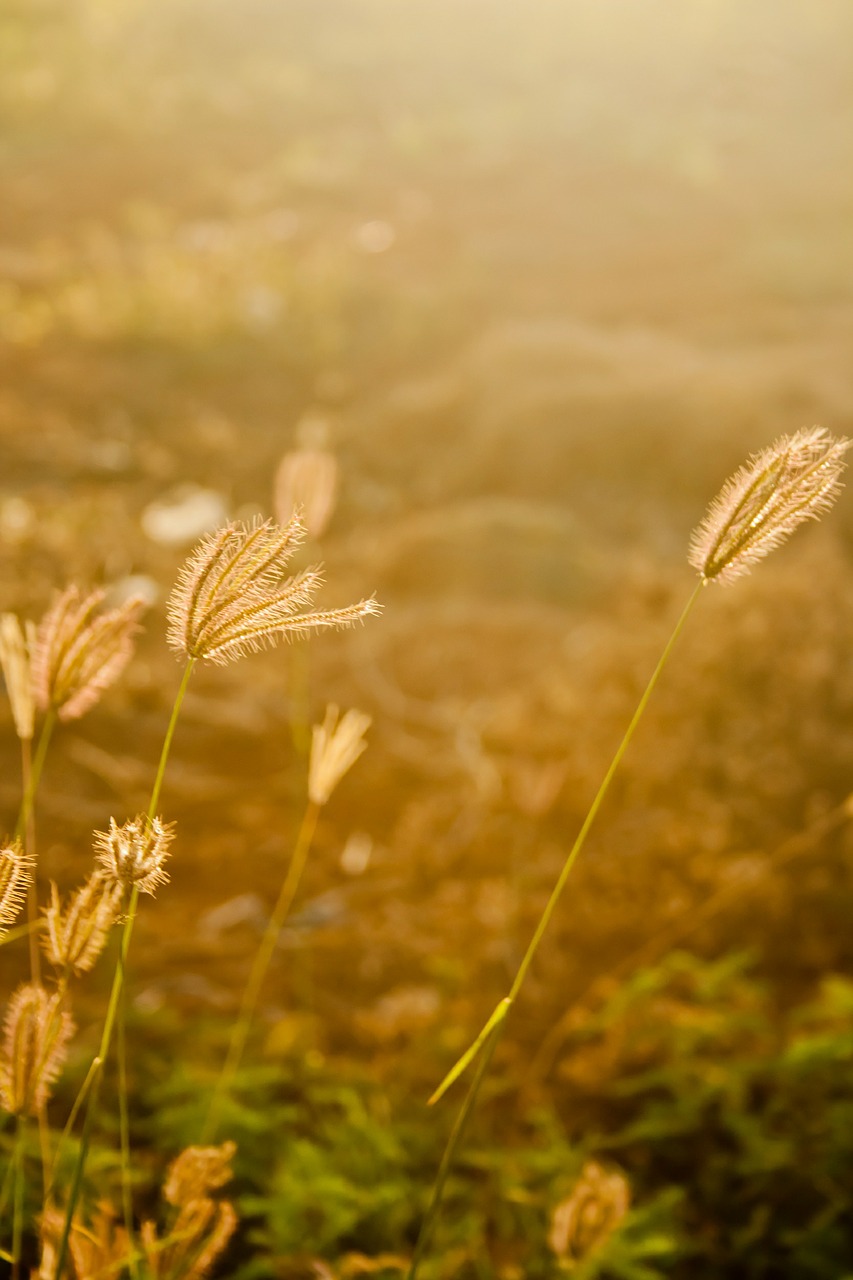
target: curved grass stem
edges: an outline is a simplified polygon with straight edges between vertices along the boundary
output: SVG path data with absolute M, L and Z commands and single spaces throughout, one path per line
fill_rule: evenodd
M 691 594 L 667 642 L 594 798 L 564 864 L 517 971 L 508 995 L 501 1001 L 477 1038 L 448 1074 L 430 1101 L 436 1101 L 475 1059 L 479 1059 L 476 1071 L 446 1145 L 434 1185 L 430 1203 L 420 1231 L 407 1280 L 416 1280 L 417 1271 L 430 1239 L 440 1206 L 443 1189 L 490 1062 L 507 1022 L 508 1015 L 519 993 L 576 861 L 647 705 L 704 584 L 701 579 Z
M 203 1129 L 201 1142 L 210 1142 L 214 1136 L 219 1123 L 224 1102 L 240 1064 L 262 986 L 282 928 L 298 891 L 315 831 L 320 807 L 310 800 L 304 814 L 286 876 L 255 956 L 241 1001 L 239 1013 L 230 1037 L 228 1050 L 213 1093 Z

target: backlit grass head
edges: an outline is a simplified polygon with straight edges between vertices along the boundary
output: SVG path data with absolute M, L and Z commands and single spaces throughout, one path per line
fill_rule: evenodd
M 839 478 L 850 441 L 831 437 L 824 429 L 815 427 L 784 437 L 752 458 L 728 480 L 692 536 L 688 562 L 700 572 L 704 581 L 730 582 L 748 572 L 750 567 L 787 538 L 805 520 L 816 519 L 829 509 L 840 491 Z
M 381 609 L 373 598 L 337 610 L 303 612 L 323 583 L 322 572 L 316 565 L 288 577 L 285 569 L 306 533 L 300 519 L 296 515 L 284 526 L 271 521 L 256 524 L 230 523 L 202 540 L 183 568 L 168 603 L 170 647 L 189 658 L 225 663 L 293 634 L 303 634 L 325 627 L 347 627 Z

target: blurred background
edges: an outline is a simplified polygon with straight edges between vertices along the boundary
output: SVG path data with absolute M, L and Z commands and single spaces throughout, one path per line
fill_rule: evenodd
M 326 563 L 325 607 L 377 593 L 386 611 L 356 632 L 326 635 L 196 676 L 178 732 L 163 802 L 180 825 L 170 883 L 142 913 L 134 943 L 134 1007 L 155 1041 L 174 1015 L 214 1029 L 229 1018 L 302 813 L 305 731 L 331 701 L 371 713 L 370 747 L 325 811 L 304 887 L 267 990 L 268 1053 L 367 1070 L 420 1104 L 504 992 L 572 839 L 693 581 L 685 559 L 690 532 L 727 474 L 779 434 L 817 423 L 843 435 L 853 423 L 853 14 L 847 1 L 729 0 L 414 0 L 2 0 L 0 7 L 0 583 L 3 607 L 35 618 L 68 581 L 143 591 L 153 606 L 130 674 L 87 719 L 62 731 L 47 767 L 40 816 L 44 873 L 69 886 L 89 870 L 89 831 L 143 806 L 180 669 L 164 645 L 165 603 L 178 566 L 206 527 L 274 511 L 274 475 L 283 455 L 309 443 L 335 455 L 340 489 L 331 521 L 306 553 Z M 779 1028 L 853 961 L 851 855 L 844 804 L 853 784 L 853 507 L 848 496 L 742 583 L 703 597 L 574 877 L 498 1062 L 517 1111 L 549 1105 L 571 1136 L 617 1129 L 625 1117 L 606 1089 L 625 1075 L 625 1043 L 580 1047 L 571 1039 L 621 984 L 687 948 L 698 969 L 652 970 L 682 993 L 655 1007 L 671 1035 L 708 999 L 727 1030 L 708 1030 L 708 1062 L 747 1052 L 726 1019 L 751 1001 L 705 973 L 746 947 L 767 1025 L 749 1049 L 763 1070 L 788 1033 Z M 794 1211 L 767 1193 L 757 1207 L 723 1176 L 718 1219 L 695 1228 L 713 1197 L 706 1187 L 686 1216 L 711 1261 L 690 1275 L 776 1275 L 767 1236 Z M 790 1275 L 833 1275 L 853 1253 L 847 1196 L 832 1173 L 812 1177 L 798 1139 L 778 1165 L 806 1179 L 789 1192 L 821 1240 Z M 640 1197 L 691 1175 L 630 1145 L 620 1152 Z M 0 800 L 10 827 L 18 804 L 17 752 L 7 709 Z M 507 1245 L 501 1276 L 541 1274 Z M 836 986 L 829 1024 L 846 1025 L 853 1000 Z M 690 1055 L 663 1037 L 648 1061 Z M 761 1261 L 736 1270 L 749 1247 Z

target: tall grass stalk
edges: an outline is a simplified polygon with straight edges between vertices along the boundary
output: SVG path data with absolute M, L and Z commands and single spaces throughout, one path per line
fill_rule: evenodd
M 201 1143 L 212 1141 L 220 1121 L 223 1105 L 240 1065 L 261 990 L 282 928 L 298 891 L 315 831 L 320 807 L 313 799 L 308 801 L 297 837 L 287 873 L 254 959 L 242 998 L 239 1013 L 230 1037 L 228 1049 L 209 1107 L 202 1133 Z
M 108 1057 L 114 1026 L 121 1007 L 129 948 L 138 905 L 139 887 L 135 883 L 131 890 L 107 1011 L 96 1061 L 99 1065 L 88 1094 L 78 1157 L 73 1174 L 55 1271 L 55 1280 L 61 1279 L 67 1257 L 71 1227 L 81 1188 L 83 1175 L 88 1154 L 93 1118 L 99 1100 L 104 1065 Z M 146 816 L 150 822 L 155 818 L 167 762 L 180 710 L 195 663 L 191 657 L 187 662 L 173 706 L 162 748 Z M 130 1156 L 123 1125 L 121 1159 L 123 1189 L 130 1181 Z M 129 1243 L 132 1253 L 132 1239 Z
M 450 1071 L 431 1098 L 430 1103 L 435 1103 L 475 1059 L 479 1058 L 476 1070 L 446 1144 L 408 1274 L 408 1280 L 415 1280 L 419 1266 L 428 1245 L 441 1204 L 444 1188 L 488 1068 L 501 1037 L 509 1014 L 517 998 L 564 889 L 569 876 L 660 677 L 704 585 L 704 580 L 700 580 L 691 594 L 673 630 L 594 798 L 537 925 L 508 993 L 498 1004 L 476 1040 Z

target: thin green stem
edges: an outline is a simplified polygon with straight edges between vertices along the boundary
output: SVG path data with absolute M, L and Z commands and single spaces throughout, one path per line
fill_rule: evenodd
M 691 594 L 667 642 L 594 798 L 541 916 L 506 997 L 498 1006 L 476 1041 L 454 1067 L 436 1091 L 431 1101 L 437 1100 L 479 1052 L 478 1067 L 448 1141 L 435 1183 L 433 1194 L 418 1240 L 407 1280 L 415 1280 L 418 1266 L 429 1240 L 440 1205 L 442 1190 L 460 1142 L 468 1116 L 473 1108 L 489 1062 L 505 1028 L 509 1014 L 522 986 L 576 861 L 639 722 L 704 584 L 701 579 Z
M 31 981 L 40 986 L 41 978 L 40 954 L 36 926 L 39 918 L 38 911 L 38 890 L 36 876 L 33 872 L 27 891 L 27 916 L 31 929 L 29 936 L 29 953 Z M 22 738 L 20 742 L 21 748 L 22 797 L 30 796 L 32 768 L 32 741 L 28 738 Z M 22 802 L 23 832 L 23 845 L 25 854 L 33 860 L 35 855 L 35 840 L 32 799 L 31 799 L 24 818 Z
M 119 1113 L 120 1135 L 122 1208 L 130 1255 L 130 1271 L 134 1278 L 138 1276 L 138 1268 L 134 1245 L 134 1228 L 132 1206 L 132 1182 L 130 1164 L 130 1133 L 127 1080 L 126 1029 L 126 982 L 122 987 L 120 999 L 120 1009 L 117 1024 L 117 1056 L 119 1083 Z
M 202 1142 L 211 1141 L 219 1124 L 224 1100 L 240 1064 L 263 982 L 270 964 L 282 927 L 296 895 L 304 870 L 316 827 L 319 811 L 319 805 L 309 801 L 298 833 L 290 863 L 277 900 L 254 959 L 243 995 L 237 1020 L 232 1031 L 225 1060 L 216 1084 L 203 1129 Z
M 129 948 L 139 899 L 139 888 L 134 884 L 131 893 L 98 1054 L 100 1067 L 92 1083 L 86 1105 L 80 1146 L 72 1180 L 55 1273 L 56 1280 L 60 1280 L 67 1257 L 70 1233 L 74 1213 L 79 1196 L 89 1148 L 93 1119 L 98 1103 L 103 1076 L 103 1066 L 108 1056 L 114 1025 L 120 1015 Z M 195 659 L 189 659 L 176 695 L 160 756 L 147 814 L 149 821 L 155 817 L 170 749 L 179 713 L 195 663 Z M 129 1176 L 130 1160 L 125 1131 L 122 1126 L 122 1174 Z
M 28 779 L 25 784 L 14 836 L 19 840 L 24 836 L 32 813 L 34 801 L 48 748 L 57 719 L 56 711 L 51 706 L 45 715 L 35 753 L 32 760 Z

